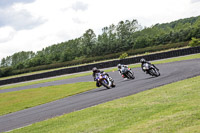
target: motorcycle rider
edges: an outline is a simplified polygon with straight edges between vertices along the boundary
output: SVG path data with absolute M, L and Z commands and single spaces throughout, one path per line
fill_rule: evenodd
M 150 65 L 151 66 L 152 66 L 159 71 L 159 69 L 153 64 L 152 64 L 144 59 L 143 57 L 141 60 L 140 58 L 141 66 L 142 70 L 145 72 L 144 68 L 143 70 L 143 65 L 146 63 Z M 146 72 L 147 74 L 147 71 Z
M 124 73 L 123 75 L 122 71 L 124 68 L 128 68 L 128 66 L 127 65 L 119 64 L 117 65 L 118 69 L 118 70 L 122 77 L 125 78 Z
M 92 77 L 93 76 L 95 82 L 96 80 L 96 86 L 99 87 L 100 87 L 100 85 L 98 81 L 97 81 L 95 76 L 96 76 L 97 73 L 100 73 L 104 75 L 107 75 L 110 80 L 110 81 L 114 82 L 114 80 L 110 77 L 108 73 L 106 73 L 103 71 L 101 71 L 95 67 L 91 70 L 93 71 Z M 114 84 L 113 85 L 114 87 Z

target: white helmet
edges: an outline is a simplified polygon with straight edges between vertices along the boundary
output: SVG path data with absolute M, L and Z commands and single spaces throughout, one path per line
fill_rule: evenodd
M 121 64 L 118 64 L 117 66 L 120 70 L 121 68 Z
M 147 61 L 143 58 L 141 59 L 140 60 L 141 63 L 143 63 Z

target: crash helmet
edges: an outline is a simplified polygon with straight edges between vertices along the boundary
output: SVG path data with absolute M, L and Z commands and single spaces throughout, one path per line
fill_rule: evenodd
M 91 70 L 94 72 L 98 71 L 97 70 L 97 68 L 95 67 Z
M 141 59 L 140 60 L 141 63 L 143 63 L 147 61 L 143 58 Z
M 121 68 L 121 64 L 118 64 L 117 66 L 120 70 Z

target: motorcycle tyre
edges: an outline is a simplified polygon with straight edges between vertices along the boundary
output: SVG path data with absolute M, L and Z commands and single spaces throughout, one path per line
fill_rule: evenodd
M 102 85 L 108 89 L 111 89 L 111 87 L 106 84 L 107 83 L 101 82 Z M 107 80 L 107 82 L 108 82 L 108 81 Z
M 135 79 L 135 77 L 133 73 L 129 71 L 127 74 L 128 78 L 131 79 Z

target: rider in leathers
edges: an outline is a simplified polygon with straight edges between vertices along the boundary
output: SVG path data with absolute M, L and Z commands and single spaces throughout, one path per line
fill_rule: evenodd
M 151 66 L 155 67 L 155 70 L 156 68 L 159 72 L 159 69 L 153 64 L 152 64 L 144 59 L 143 57 L 140 61 L 141 63 L 141 67 L 144 72 L 146 71 L 143 69 L 143 65 L 146 63 L 150 65 Z M 147 74 L 147 71 L 146 72 Z
M 123 78 L 125 78 L 124 73 L 123 75 L 122 71 L 124 68 L 128 68 L 128 66 L 127 65 L 119 64 L 117 65 L 119 73 L 121 74 Z
M 96 77 L 96 73 L 101 73 L 108 76 L 108 77 L 113 83 L 114 80 L 108 75 L 110 74 L 103 72 L 105 71 L 101 71 L 95 67 L 91 70 L 93 71 L 92 77 L 93 76 L 95 82 L 96 80 L 96 86 L 99 87 L 100 87 L 100 85 L 98 81 L 97 82 L 95 75 Z

